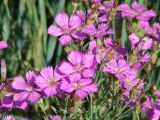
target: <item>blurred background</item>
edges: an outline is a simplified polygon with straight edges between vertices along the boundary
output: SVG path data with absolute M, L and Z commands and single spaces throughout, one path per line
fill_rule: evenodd
M 60 59 L 64 58 L 66 53 L 62 46 L 59 43 L 56 38 L 47 35 L 47 29 L 49 25 L 54 24 L 54 17 L 58 12 L 62 11 L 66 11 L 70 14 L 74 13 L 73 12 L 73 8 L 77 5 L 77 9 L 81 9 L 86 10 L 88 6 L 81 1 L 83 0 L 0 0 L 0 39 L 8 40 L 9 48 L 6 49 L 0 52 L 0 57 L 5 58 L 7 66 L 7 77 L 13 77 L 19 74 L 25 75 L 23 74 L 29 70 L 38 70 L 44 66 L 51 65 L 55 66 L 59 61 Z M 153 71 L 141 71 L 147 73 L 147 77 L 145 79 L 149 81 L 148 90 L 152 84 L 157 84 L 160 88 L 160 64 L 159 59 L 160 54 L 154 53 L 151 55 L 153 56 L 154 64 L 151 65 L 150 68 Z M 118 33 L 114 35 L 114 39 L 121 38 L 123 44 L 124 46 L 127 40 L 126 24 L 126 20 L 113 19 L 112 26 L 114 30 Z M 157 12 L 157 16 L 151 20 L 151 25 L 155 21 L 160 22 L 160 0 L 138 0 L 138 2 L 145 5 L 147 9 L 153 9 Z M 125 2 L 130 3 L 134 0 L 119 0 L 119 4 Z M 28 111 L 33 114 L 31 108 L 27 108 L 31 111 Z

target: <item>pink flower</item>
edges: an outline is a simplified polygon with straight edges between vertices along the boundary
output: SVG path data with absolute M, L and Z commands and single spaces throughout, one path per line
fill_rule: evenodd
M 141 59 L 141 62 L 144 63 L 149 61 L 150 59 L 150 54 L 147 53 L 143 55 Z
M 113 30 L 109 30 L 109 26 L 106 24 L 102 24 L 104 23 L 100 24 L 99 24 L 97 29 L 93 24 L 87 25 L 82 29 L 82 32 L 95 37 L 100 38 L 101 38 L 108 34 L 114 34 L 114 31 Z
M 146 50 L 151 49 L 151 48 L 153 45 L 153 40 L 151 38 L 145 37 L 140 41 L 140 43 L 138 45 L 139 50 Z
M 14 116 L 12 115 L 9 115 L 5 116 L 4 120 L 15 120 Z
M 37 73 L 30 71 L 26 73 L 26 82 L 21 75 L 18 76 L 14 78 L 14 80 L 12 84 L 13 88 L 17 91 L 15 92 L 13 97 L 14 101 L 25 101 L 25 100 L 27 101 L 34 102 L 34 103 L 38 101 L 39 100 L 41 96 L 36 87 L 35 82 L 34 84 L 35 80 L 36 74 Z
M 52 96 L 57 94 L 59 87 L 60 79 L 59 75 L 55 72 L 51 66 L 49 67 L 47 67 L 43 68 L 40 72 L 40 76 L 39 74 L 36 78 L 36 82 L 35 80 L 36 85 L 40 88 L 41 92 L 42 90 L 46 96 Z
M 124 89 L 127 89 L 127 91 L 131 91 L 137 84 L 138 86 L 138 84 L 140 80 L 141 79 L 136 79 L 132 76 L 128 76 L 130 77 L 125 77 L 120 80 L 121 84 Z
M 14 98 L 14 93 L 16 92 L 15 88 L 14 90 L 11 84 L 7 89 L 6 95 L 2 98 L 2 106 L 6 107 L 7 108 L 16 108 L 23 109 L 24 110 L 28 105 L 29 104 L 25 101 L 14 101 L 13 96 Z
M 93 84 L 91 79 L 87 79 L 83 78 L 81 79 L 74 76 L 69 76 L 69 81 L 67 78 L 66 80 L 64 79 L 61 84 L 60 89 L 68 93 L 76 92 L 74 93 L 82 99 L 85 98 L 88 94 L 93 92 L 97 92 L 97 87 L 94 83 Z
M 129 39 L 131 46 L 132 49 L 135 49 L 136 48 L 138 43 L 140 40 L 140 38 L 135 34 L 133 33 L 129 35 Z
M 108 52 L 112 50 L 110 49 L 114 49 L 115 43 L 116 45 L 115 41 L 110 38 L 105 38 L 103 42 L 103 45 L 101 46 L 102 50 L 102 59 L 104 59 Z M 96 41 L 95 40 L 91 40 L 93 41 L 90 41 L 88 51 L 89 54 L 92 54 L 96 56 L 96 60 L 99 64 L 100 62 L 100 56 L 98 50 L 99 52 L 99 46 L 98 46 Z M 123 58 L 126 54 L 126 50 L 120 45 L 114 52 L 113 58 Z
M 52 36 L 56 37 L 60 36 L 59 41 L 60 39 L 61 44 L 64 45 L 70 44 L 73 40 L 74 38 L 78 39 L 83 38 L 85 38 L 85 35 L 81 33 L 82 32 L 76 30 L 77 28 L 81 26 L 82 22 L 81 18 L 79 16 L 73 15 L 70 17 L 70 20 L 68 14 L 64 12 L 62 12 L 58 14 L 55 18 L 55 20 L 59 27 L 54 26 L 56 25 L 51 25 L 48 29 L 48 34 Z
M 141 108 L 146 114 L 149 119 L 150 120 L 159 120 L 160 116 L 160 100 L 158 99 L 154 104 L 154 102 L 153 98 L 149 97 L 148 97 L 144 103 L 142 104 Z
M 6 41 L 2 40 L 1 42 L 0 40 L 0 49 L 3 49 L 8 47 L 8 45 Z
M 160 31 L 159 33 L 160 29 L 160 24 L 158 23 L 154 23 L 152 27 L 151 28 L 148 22 L 140 22 L 140 27 L 148 34 L 152 36 L 158 40 L 160 40 Z
M 145 22 L 150 20 L 152 18 L 150 17 L 156 16 L 156 15 L 155 11 L 151 10 L 145 12 L 144 10 L 144 6 L 143 5 L 139 5 L 137 2 L 133 2 L 131 6 L 131 7 L 126 3 L 119 5 L 118 9 L 122 17 L 129 17 L 134 18 L 140 21 L 145 21 Z
M 104 72 L 112 73 L 113 74 L 119 79 L 120 79 L 125 76 L 128 77 L 135 77 L 136 75 L 136 70 L 130 68 L 130 64 L 126 62 L 126 61 L 122 59 L 116 60 L 117 59 L 113 59 L 109 61 L 108 61 L 103 69 Z
M 81 52 L 76 50 L 72 51 L 67 57 L 68 61 L 64 61 L 60 64 L 58 68 L 59 72 L 63 74 L 65 76 L 75 75 L 76 76 L 79 78 L 83 77 L 84 78 L 93 77 L 95 73 L 96 65 L 96 63 L 94 55 L 89 55 L 91 54 Z

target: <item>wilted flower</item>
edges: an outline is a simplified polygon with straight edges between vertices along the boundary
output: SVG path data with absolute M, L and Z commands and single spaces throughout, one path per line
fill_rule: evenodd
M 131 7 L 126 3 L 119 5 L 118 9 L 121 15 L 121 17 L 129 17 L 134 18 L 140 21 L 145 21 L 145 22 L 150 20 L 152 18 L 150 17 L 156 16 L 156 14 L 153 10 L 145 11 L 145 9 L 143 5 L 139 5 L 137 2 L 133 2 L 131 6 Z
M 51 66 L 43 68 L 40 72 L 40 73 L 41 74 L 36 77 L 36 81 L 35 82 L 40 89 L 42 91 L 43 91 L 46 96 L 52 96 L 57 94 L 59 87 L 60 82 L 60 78 L 56 72 L 55 72 Z
M 68 93 L 75 92 L 75 95 L 79 96 L 82 100 L 84 98 L 90 93 L 97 92 L 97 87 L 94 83 L 93 84 L 91 79 L 79 78 L 78 78 L 74 76 L 69 76 L 68 79 L 62 81 L 60 88 L 62 90 Z
M 59 72 L 61 72 L 64 76 L 68 76 L 73 75 L 81 78 L 81 77 L 85 78 L 92 77 L 94 76 L 96 67 L 96 63 L 94 55 L 89 55 L 91 54 L 81 52 L 76 50 L 75 50 L 70 53 L 69 54 L 67 57 L 68 61 L 62 61 L 58 68 Z
M 12 84 L 13 88 L 17 91 L 15 92 L 13 97 L 14 101 L 24 101 L 26 100 L 32 102 L 37 102 L 40 98 L 41 96 L 36 87 L 35 82 L 34 84 L 35 80 L 36 74 L 37 73 L 30 71 L 26 73 L 26 82 L 21 75 L 20 75 L 16 77 L 15 78 Z
M 85 38 L 85 35 L 81 33 L 79 33 L 81 32 L 75 29 L 79 27 L 80 27 L 82 23 L 82 21 L 80 17 L 75 15 L 72 15 L 70 18 L 70 20 L 68 14 L 64 12 L 62 12 L 58 14 L 55 18 L 55 20 L 59 27 L 54 26 L 56 25 L 51 25 L 48 29 L 48 34 L 52 35 L 50 36 L 56 36 L 54 37 L 62 36 L 59 39 L 62 45 L 66 45 L 71 43 L 75 37 L 76 40 L 77 39 L 81 38 Z

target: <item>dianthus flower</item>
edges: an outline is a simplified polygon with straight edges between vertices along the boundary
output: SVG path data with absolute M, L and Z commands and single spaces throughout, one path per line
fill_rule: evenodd
M 14 116 L 12 115 L 8 115 L 4 117 L 4 120 L 15 120 Z
M 102 24 L 104 23 L 100 24 L 99 24 L 97 29 L 93 24 L 86 25 L 82 30 L 82 32 L 87 34 L 98 38 L 102 38 L 104 36 L 108 34 L 114 34 L 114 31 L 113 30 L 109 30 L 109 26 L 106 24 Z
M 15 88 L 14 90 L 11 84 L 7 89 L 7 91 L 5 95 L 2 99 L 2 106 L 6 107 L 7 108 L 14 108 L 25 109 L 28 105 L 29 104 L 25 101 L 14 101 L 13 96 L 14 98 L 14 93 L 16 92 Z
M 56 25 L 51 25 L 48 29 L 48 33 L 49 35 L 57 37 L 60 36 L 60 38 L 59 39 L 61 44 L 64 45 L 70 44 L 73 40 L 74 39 L 86 38 L 85 37 L 85 35 L 80 33 L 80 31 L 75 29 L 79 27 L 80 27 L 82 23 L 82 21 L 80 17 L 75 15 L 72 15 L 70 18 L 70 20 L 68 14 L 64 12 L 62 12 L 58 14 L 55 18 L 55 20 L 59 27 L 54 26 Z
M 124 60 L 122 59 L 117 60 L 115 59 L 110 59 L 112 60 L 108 61 L 103 69 L 104 72 L 112 73 L 113 74 L 119 79 L 120 79 L 125 76 L 127 77 L 131 77 L 131 76 L 135 77 L 136 75 L 136 70 L 135 69 L 131 69 L 130 66 L 131 65 Z
M 79 96 L 82 100 L 84 98 L 90 93 L 97 92 L 97 87 L 94 83 L 93 84 L 91 79 L 82 78 L 79 78 L 74 76 L 69 76 L 68 79 L 62 80 L 62 82 L 60 88 L 62 90 L 68 93 L 76 92 L 75 93 L 75 95 Z
M 81 52 L 76 50 L 75 50 L 70 53 L 69 54 L 67 57 L 68 61 L 62 61 L 58 68 L 59 72 L 66 76 L 73 75 L 74 75 L 81 78 L 81 77 L 85 78 L 92 77 L 94 76 L 96 67 L 96 63 L 94 55 L 89 55 L 91 54 Z
M 36 82 L 35 80 L 36 85 L 40 88 L 41 92 L 42 90 L 46 96 L 52 96 L 57 94 L 59 87 L 60 79 L 59 75 L 55 72 L 51 66 L 43 68 L 40 72 L 40 76 L 39 74 L 36 78 Z
M 118 9 L 120 13 L 121 17 L 129 17 L 134 18 L 140 21 L 145 21 L 145 22 L 150 20 L 152 18 L 150 17 L 156 16 L 156 14 L 153 10 L 145 11 L 144 11 L 145 9 L 143 5 L 139 5 L 137 2 L 133 2 L 131 5 L 131 7 L 126 3 L 119 5 Z
M 148 22 L 140 22 L 140 27 L 148 34 L 152 36 L 158 40 L 160 40 L 160 24 L 155 22 L 151 28 Z
M 141 108 L 146 114 L 149 119 L 150 120 L 159 120 L 160 116 L 160 100 L 157 100 L 154 104 L 154 102 L 153 98 L 149 97 L 148 97 L 144 103 L 142 104 Z
M 18 76 L 14 78 L 14 80 L 12 84 L 13 88 L 17 91 L 15 92 L 13 97 L 14 101 L 24 101 L 37 102 L 40 98 L 41 96 L 37 89 L 37 85 L 36 87 L 35 82 L 36 73 L 31 71 L 30 71 L 26 73 L 26 82 L 21 75 Z

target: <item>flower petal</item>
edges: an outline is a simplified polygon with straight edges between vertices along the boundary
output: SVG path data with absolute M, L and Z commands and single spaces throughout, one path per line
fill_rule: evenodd
M 78 16 L 72 15 L 69 22 L 69 27 L 71 27 L 71 29 L 74 29 L 78 27 L 82 24 L 82 21 L 80 17 Z
M 56 23 L 61 27 L 64 28 L 68 28 L 69 18 L 67 13 L 63 12 L 62 12 L 58 14 L 55 18 Z
M 74 65 L 81 64 L 81 62 L 83 58 L 83 54 L 80 52 L 76 50 L 75 50 L 70 53 L 69 54 L 67 57 L 68 60 Z
M 37 102 L 39 100 L 41 95 L 39 93 L 35 91 L 31 92 L 30 92 L 27 99 L 29 99 L 27 100 L 34 103 Z
M 59 36 L 63 34 L 63 31 L 59 28 L 53 25 L 49 26 L 48 30 L 48 34 L 52 36 L 56 36 L 55 37 Z
M 20 75 L 16 77 L 15 78 L 12 84 L 12 87 L 17 90 L 24 90 L 26 87 L 26 83 L 22 76 Z
M 69 75 L 70 74 L 74 72 L 75 72 L 75 71 L 72 65 L 69 63 L 65 61 L 63 61 L 58 68 L 58 69 L 61 73 Z
M 70 44 L 73 40 L 71 36 L 69 35 L 62 35 L 59 39 L 59 40 L 62 45 L 66 45 Z

